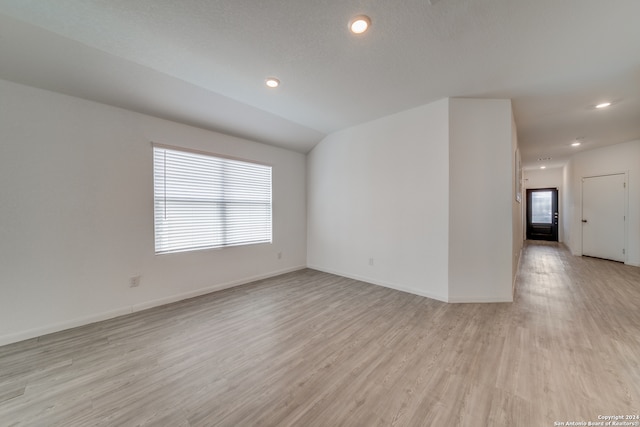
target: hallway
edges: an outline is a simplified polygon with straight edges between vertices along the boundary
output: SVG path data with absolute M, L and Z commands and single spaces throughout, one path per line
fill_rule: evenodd
M 518 379 L 515 392 L 529 397 L 532 402 L 540 402 L 536 412 L 542 412 L 550 426 L 552 421 L 599 421 L 597 415 L 640 414 L 640 268 L 600 259 L 572 256 L 563 245 L 549 242 L 529 241 L 525 244 L 514 304 L 514 326 L 520 329 L 520 338 L 523 345 L 522 364 L 516 362 L 513 374 Z

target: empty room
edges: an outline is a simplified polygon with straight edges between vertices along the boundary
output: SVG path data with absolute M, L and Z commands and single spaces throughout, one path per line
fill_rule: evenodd
M 640 25 L 638 0 L 408 0 L 404 1 L 92 0 L 0 0 L 0 426 L 524 426 L 640 426 Z

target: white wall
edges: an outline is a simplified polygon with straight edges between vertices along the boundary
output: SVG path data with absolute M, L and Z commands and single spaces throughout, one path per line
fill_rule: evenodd
M 568 242 L 572 253 L 577 256 L 582 254 L 581 212 L 582 202 L 582 178 L 586 177 L 620 173 L 628 173 L 627 183 L 628 201 L 626 243 L 627 254 L 626 264 L 640 266 L 640 140 L 614 145 L 577 154 L 573 156 L 568 165 L 569 175 L 570 206 L 569 217 L 570 238 Z
M 561 202 L 562 215 L 560 218 L 562 234 L 562 242 L 570 248 L 573 237 L 573 232 L 571 228 L 572 218 L 575 211 L 575 204 L 573 192 L 571 190 L 571 176 L 573 172 L 573 165 L 571 160 L 562 168 L 562 182 L 563 194 L 561 195 L 562 203 Z
M 314 148 L 308 156 L 308 261 L 309 267 L 446 301 L 459 302 L 512 301 L 512 279 L 523 238 L 513 228 L 521 228 L 521 207 L 514 205 L 515 149 L 517 145 L 509 100 L 447 99 L 386 117 L 330 135 Z
M 563 184 L 564 178 L 564 167 L 557 167 L 559 168 L 537 169 L 524 170 L 524 183 L 525 189 L 557 188 L 559 193 L 558 200 L 558 211 L 559 215 L 558 230 L 558 238 L 561 243 L 565 241 L 564 233 L 565 199 L 565 188 Z M 526 208 L 526 190 L 523 194 L 523 204 Z
M 513 184 L 515 177 L 514 166 L 515 160 L 512 121 L 511 102 L 506 100 L 467 99 L 452 98 L 450 102 L 449 191 L 449 302 L 512 301 L 514 241 L 512 224 L 515 194 Z
M 448 205 L 448 99 L 386 117 L 330 135 L 314 148 L 308 156 L 308 263 L 309 267 L 446 301 L 448 297 L 447 287 Z M 373 257 L 373 265 L 368 264 Z
M 558 168 L 538 169 L 524 170 L 524 185 L 526 189 L 549 188 L 556 188 L 560 189 L 562 187 L 563 173 L 563 168 L 559 167 Z
M 511 116 L 511 148 L 512 170 L 513 183 L 512 184 L 512 250 L 512 299 L 515 292 L 516 280 L 524 242 L 524 223 L 525 219 L 524 214 L 524 189 L 522 168 L 517 166 L 521 164 L 521 157 L 518 150 L 519 146 L 517 135 L 517 129 L 514 116 L 512 111 Z M 520 192 L 521 197 L 519 201 L 515 197 L 516 190 Z
M 304 267 L 306 262 L 306 168 L 304 155 L 91 102 L 0 80 L 0 345 L 82 324 Z M 152 156 L 151 141 L 196 149 L 273 164 L 274 244 L 268 244 L 158 256 L 154 256 L 152 185 Z M 141 274 L 141 286 L 133 289 L 128 287 L 129 277 Z M 284 257 L 276 259 L 280 250 Z

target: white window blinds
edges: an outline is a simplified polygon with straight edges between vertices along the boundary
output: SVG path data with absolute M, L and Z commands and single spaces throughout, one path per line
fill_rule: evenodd
M 155 223 L 155 252 L 158 254 L 272 242 L 272 168 L 268 166 L 161 147 L 154 145 L 154 201 Z

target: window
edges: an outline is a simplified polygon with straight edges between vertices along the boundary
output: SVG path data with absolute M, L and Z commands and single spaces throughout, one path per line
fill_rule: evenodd
M 531 194 L 531 209 L 532 214 L 531 223 L 548 224 L 552 223 L 552 191 L 538 191 Z
M 155 253 L 159 254 L 272 242 L 272 201 L 271 196 L 272 168 L 268 166 L 175 149 L 154 145 L 154 208 L 155 230 Z

